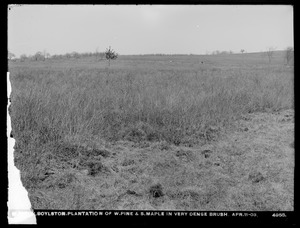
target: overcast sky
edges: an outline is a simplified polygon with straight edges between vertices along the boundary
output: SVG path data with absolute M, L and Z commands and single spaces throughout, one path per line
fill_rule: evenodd
M 100 5 L 96 6 L 88 5 L 75 6 L 69 5 L 24 5 L 11 7 L 8 11 L 8 49 L 18 56 L 22 54 L 31 54 L 45 50 L 51 54 L 62 54 L 75 51 L 80 52 L 95 52 L 97 48 L 100 53 L 110 46 L 120 54 L 149 54 L 154 53 L 177 54 L 203 54 L 217 50 L 239 52 L 242 48 L 249 52 L 265 51 L 268 47 L 274 47 L 278 50 L 282 50 L 289 46 L 293 46 L 293 6 L 281 6 L 253 5 L 249 6 L 219 5 L 109 5 Z

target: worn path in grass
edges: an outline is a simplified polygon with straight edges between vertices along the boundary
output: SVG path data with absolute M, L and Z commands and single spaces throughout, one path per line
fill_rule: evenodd
M 222 135 L 219 140 L 201 146 L 189 147 L 173 146 L 163 142 L 157 143 L 142 142 L 138 144 L 130 142 L 120 142 L 112 144 L 104 143 L 97 140 L 80 143 L 80 146 L 93 147 L 95 156 L 90 158 L 94 164 L 88 166 L 85 157 L 82 161 L 78 160 L 76 168 L 68 169 L 68 173 L 63 175 L 75 176 L 69 183 L 59 187 L 46 187 L 36 192 L 32 192 L 31 199 L 35 209 L 48 205 L 49 209 L 82 209 L 165 210 L 235 210 L 239 211 L 248 210 L 263 211 L 294 210 L 294 110 L 286 110 L 275 113 L 255 113 L 244 115 L 242 119 L 236 122 L 235 126 Z M 68 143 L 78 145 L 79 139 L 69 138 Z

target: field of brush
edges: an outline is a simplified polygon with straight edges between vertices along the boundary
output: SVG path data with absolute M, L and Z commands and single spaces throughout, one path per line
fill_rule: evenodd
M 19 62 L 9 62 L 9 68 L 12 87 L 10 114 L 12 121 L 13 136 L 16 140 L 15 151 L 15 164 L 20 169 L 23 185 L 27 189 L 33 209 L 73 209 L 182 210 L 293 210 L 293 151 L 294 68 L 284 65 L 283 52 L 276 52 L 271 64 L 259 54 L 200 56 L 193 55 L 171 56 L 121 56 L 110 64 L 91 58 Z

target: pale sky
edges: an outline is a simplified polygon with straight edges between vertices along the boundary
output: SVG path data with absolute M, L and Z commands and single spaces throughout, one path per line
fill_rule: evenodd
M 265 51 L 269 47 L 274 47 L 278 50 L 282 50 L 289 46 L 294 46 L 293 33 L 293 7 L 286 5 L 235 5 L 98 5 L 24 5 L 22 6 L 13 6 L 8 12 L 8 50 L 18 56 L 24 54 L 28 55 L 45 50 L 51 54 L 64 54 L 68 52 L 95 52 L 97 48 L 99 52 L 103 52 L 110 46 L 118 53 L 122 55 L 133 54 L 153 54 L 157 53 L 172 54 L 203 54 L 217 50 L 239 52 L 242 48 L 249 52 Z

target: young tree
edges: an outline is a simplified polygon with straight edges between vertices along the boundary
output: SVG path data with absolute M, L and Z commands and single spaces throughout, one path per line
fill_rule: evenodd
M 292 59 L 293 59 L 294 55 L 294 49 L 292 47 L 288 47 L 285 51 L 285 56 L 284 57 L 286 61 L 287 66 Z
M 242 55 L 245 51 L 244 49 L 241 49 L 241 50 Z
M 109 66 L 110 66 L 110 62 L 111 60 L 115 60 L 118 56 L 118 54 L 113 51 L 113 48 L 112 50 L 110 46 L 109 49 L 106 50 L 105 54 L 106 58 L 109 62 Z
M 266 52 L 267 57 L 268 57 L 269 62 L 270 64 L 272 60 L 274 55 L 275 48 L 273 47 L 269 47 Z

